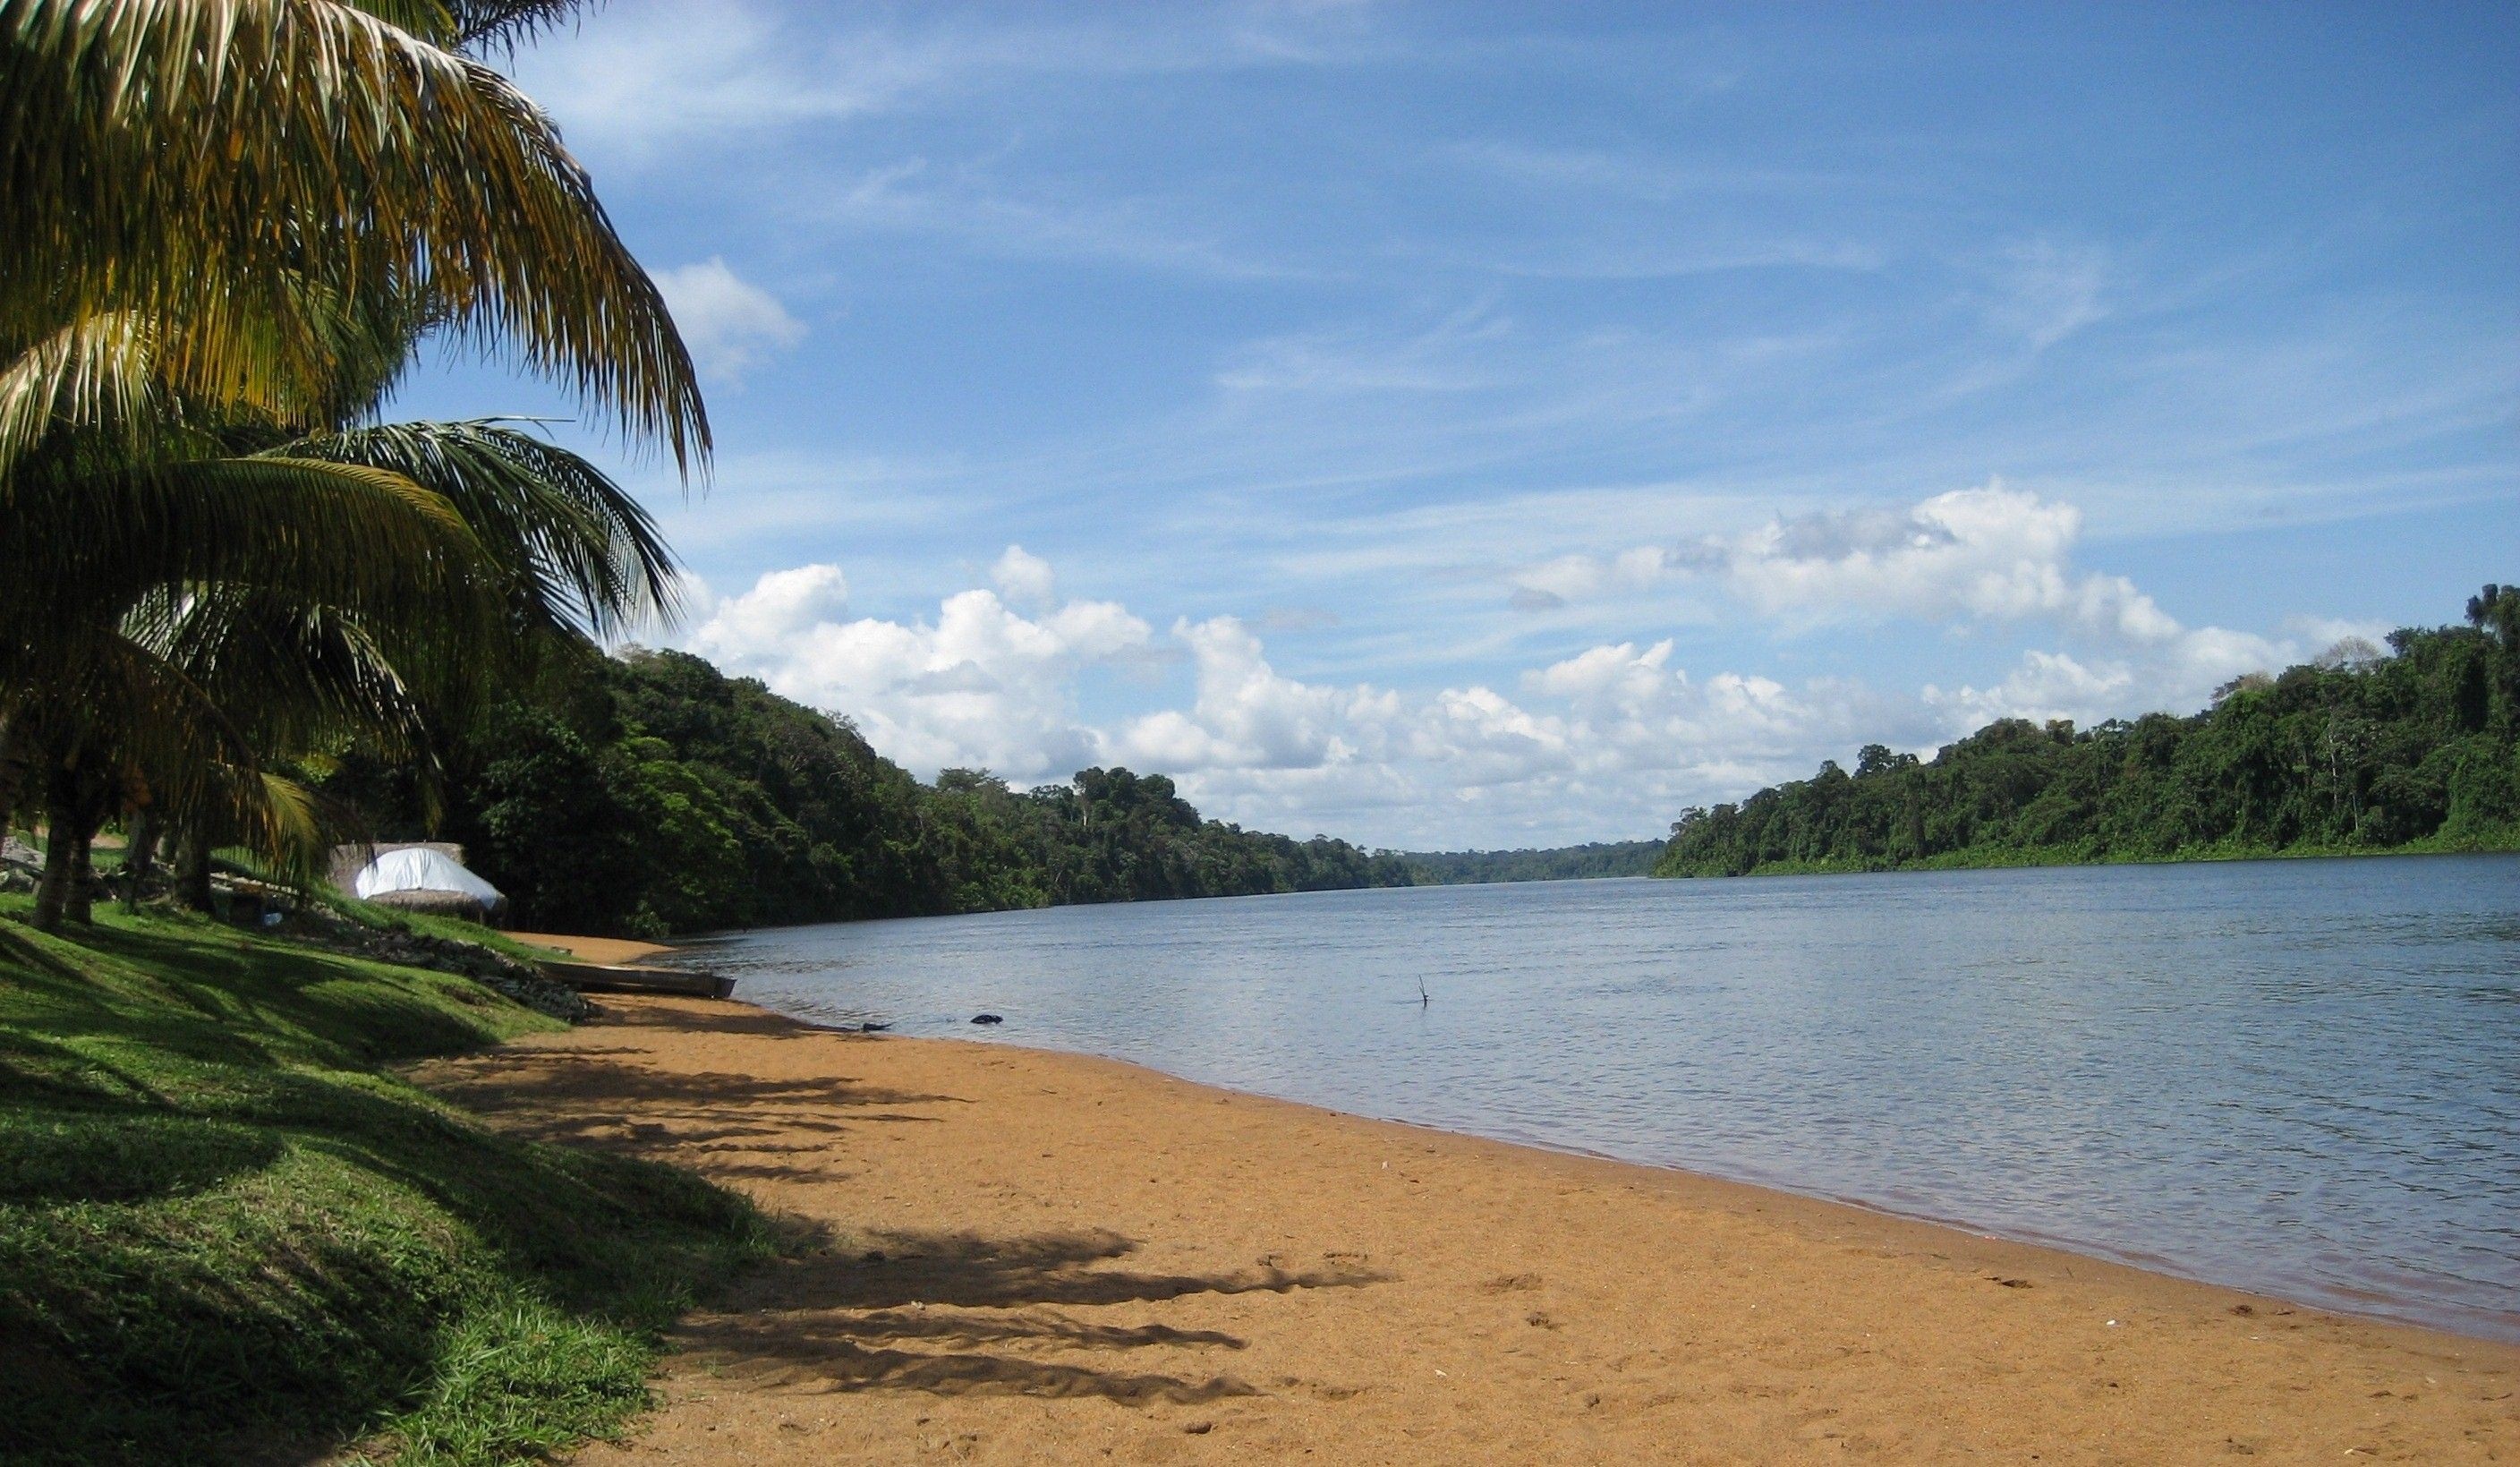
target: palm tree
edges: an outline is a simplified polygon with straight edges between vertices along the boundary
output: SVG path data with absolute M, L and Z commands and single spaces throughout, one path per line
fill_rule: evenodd
M 277 436 L 268 428 L 199 436 L 195 458 L 135 466 L 117 441 L 78 454 L 66 435 L 19 469 L 22 510 L 0 553 L 0 617 L 30 633 L 0 653 L 0 687 L 20 690 L 2 733 L 42 780 L 24 792 L 42 802 L 56 852 L 35 916 L 40 927 L 77 914 L 80 854 L 104 817 L 134 804 L 189 830 L 197 855 L 243 836 L 276 861 L 305 857 L 317 835 L 302 791 L 272 777 L 269 760 L 350 736 L 406 758 L 426 757 L 423 710 L 443 716 L 519 672 L 537 645 L 601 636 L 672 613 L 675 566 L 646 512 L 587 461 L 510 424 L 486 421 L 389 425 L 314 433 L 236 454 L 238 438 Z M 0 808 L 17 803 L 0 770 Z M 97 504 L 142 513 L 100 517 Z M 27 594 L 68 585 L 79 595 Z
M 303 848 L 313 829 L 307 800 L 266 757 L 349 729 L 409 747 L 425 694 L 452 700 L 493 659 L 536 636 L 579 636 L 670 609 L 671 560 L 642 511 L 589 464 L 505 423 L 365 426 L 423 329 L 509 353 L 606 407 L 632 437 L 665 446 L 688 472 L 706 452 L 708 431 L 688 358 L 653 288 L 620 243 L 547 117 L 463 48 L 499 44 L 574 7 L 524 0 L 339 4 L 322 0 L 162 0 L 151 5 L 0 1 L 0 616 L 16 635 L 0 648 L 0 815 L 38 799 L 55 834 L 39 924 L 73 908 L 88 840 L 107 811 L 139 803 L 182 813 L 202 849 L 215 833 L 252 832 L 268 852 Z

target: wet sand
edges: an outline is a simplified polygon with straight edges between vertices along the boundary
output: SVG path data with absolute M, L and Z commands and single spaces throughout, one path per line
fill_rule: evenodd
M 585 1449 L 584 1463 L 1119 1462 L 1899 1462 L 2520 1461 L 2520 1349 L 2318 1311 L 2057 1252 L 1706 1178 L 1488 1142 L 1207 1088 L 1117 1063 L 989 1044 L 831 1033 L 735 1003 L 607 997 L 599 1023 L 425 1069 L 421 1078 L 517 1130 L 676 1161 L 747 1192 L 798 1231 L 799 1256 L 760 1270 L 676 1331 L 655 1412 L 622 1443 Z

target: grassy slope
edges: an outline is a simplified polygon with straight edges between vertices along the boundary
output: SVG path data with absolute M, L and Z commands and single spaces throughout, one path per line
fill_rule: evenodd
M 697 1287 L 766 1246 L 759 1220 L 742 1201 L 673 1169 L 497 1136 L 381 1068 L 554 1027 L 467 979 L 313 953 L 202 922 L 126 917 L 101 909 L 98 932 L 78 945 L 40 939 L 13 922 L 0 941 L 0 1461 L 197 1461 L 361 1439 L 409 1463 L 508 1461 L 612 1428 L 642 1403 L 654 1334 Z

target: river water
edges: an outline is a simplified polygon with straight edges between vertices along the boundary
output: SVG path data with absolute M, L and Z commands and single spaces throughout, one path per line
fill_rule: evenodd
M 806 1019 L 1094 1052 L 1196 1079 L 1358 1113 L 1747 1180 L 2040 1241 L 2313 1303 L 2520 1340 L 2520 856 L 2437 856 L 1718 881 L 1625 880 L 1352 892 L 1106 906 L 767 930 L 708 941 L 693 959 L 740 978 L 742 997 Z

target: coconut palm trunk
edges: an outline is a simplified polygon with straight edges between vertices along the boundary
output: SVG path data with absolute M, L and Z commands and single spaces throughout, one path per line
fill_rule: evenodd
M 173 894 L 181 905 L 194 912 L 206 913 L 212 911 L 211 867 L 211 848 L 203 828 L 197 823 L 185 830 L 179 846 Z
M 47 768 L 45 798 L 46 819 L 45 858 L 30 924 L 39 931 L 57 934 L 62 924 L 77 863 L 74 857 L 75 796 L 74 771 L 59 761 Z
M 48 764 L 46 791 L 46 859 L 31 923 L 41 931 L 58 932 L 64 922 L 92 926 L 94 881 L 93 839 L 111 805 L 115 785 L 107 771 L 74 754 Z
M 22 789 L 25 766 L 21 740 L 18 736 L 19 720 L 5 712 L 0 712 L 0 837 L 4 837 L 18 812 L 20 796 Z
M 96 805 L 91 801 L 77 812 L 79 823 L 73 828 L 68 885 L 63 903 L 64 917 L 69 923 L 81 926 L 93 926 L 93 900 L 95 889 L 94 860 L 94 839 L 99 821 L 92 812 Z
M 134 811 L 130 822 L 124 862 L 122 905 L 126 912 L 136 910 L 145 894 L 144 887 L 155 876 L 157 848 L 161 833 L 161 825 L 154 804 L 143 804 Z

